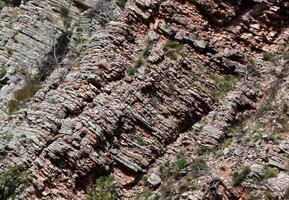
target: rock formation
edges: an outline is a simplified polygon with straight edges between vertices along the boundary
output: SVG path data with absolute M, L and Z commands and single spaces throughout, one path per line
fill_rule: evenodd
M 284 199 L 289 198 L 288 157 L 289 152 L 288 121 L 288 39 L 289 35 L 288 22 L 289 3 L 285 1 L 261 0 L 236 1 L 228 0 L 128 0 L 123 8 L 119 8 L 113 0 L 73 0 L 49 1 L 28 0 L 17 4 L 9 3 L 1 10 L 0 35 L 2 47 L 0 52 L 1 74 L 0 107 L 0 198 L 8 199 L 15 195 L 16 199 L 86 199 L 87 188 L 94 187 L 95 180 L 109 175 L 113 177 L 117 199 Z M 25 168 L 25 184 L 18 184 L 10 187 L 6 185 L 10 173 L 23 175 Z

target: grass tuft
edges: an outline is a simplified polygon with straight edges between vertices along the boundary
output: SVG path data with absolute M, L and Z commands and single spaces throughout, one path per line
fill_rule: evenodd
M 28 174 L 27 170 L 27 166 L 23 164 L 19 164 L 21 165 L 16 165 L 8 168 L 7 170 L 0 174 L 0 199 L 3 200 L 11 199 L 15 199 L 17 195 L 19 195 L 22 190 L 26 187 L 27 187 L 28 182 L 27 181 Z
M 95 185 L 87 190 L 86 200 L 117 200 L 116 189 L 113 178 L 112 176 L 108 176 L 106 177 L 101 177 L 97 179 Z
M 248 166 L 244 166 L 241 170 L 240 172 L 236 171 L 235 171 L 232 173 L 231 174 L 232 180 L 234 185 L 238 185 L 244 181 L 244 180 L 251 171 L 250 167 Z

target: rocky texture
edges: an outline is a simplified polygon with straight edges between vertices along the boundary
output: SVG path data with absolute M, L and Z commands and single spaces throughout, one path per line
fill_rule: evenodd
M 25 58 L 17 61 L 17 53 L 8 56 L 9 46 L 3 48 L 3 64 L 9 73 L 2 80 L 9 80 L 1 90 L 6 91 L 5 98 L 16 89 L 8 89 L 17 75 L 9 76 L 11 68 L 18 73 L 19 64 L 30 74 L 41 75 L 39 68 L 45 64 L 43 57 L 51 56 L 57 57 L 41 88 L 33 98 L 28 100 L 27 106 L 1 125 L 2 139 L 0 145 L 0 170 L 5 171 L 9 166 L 24 162 L 29 168 L 31 185 L 16 198 L 21 199 L 84 199 L 86 187 L 92 185 L 97 177 L 112 174 L 117 185 L 119 198 L 132 199 L 145 188 L 146 182 L 140 181 L 141 175 L 148 174 L 148 182 L 155 191 L 150 195 L 155 197 L 161 195 L 164 187 L 171 190 L 162 198 L 167 199 L 218 199 L 247 199 L 248 191 L 257 191 L 260 198 L 265 199 L 266 181 L 257 186 L 252 177 L 263 176 L 265 165 L 276 167 L 283 172 L 275 178 L 269 179 L 268 184 L 274 198 L 283 199 L 286 186 L 280 189 L 279 184 L 281 178 L 288 176 L 285 170 L 288 166 L 284 159 L 288 151 L 288 138 L 283 137 L 279 147 L 271 141 L 272 134 L 262 135 L 262 141 L 256 130 L 249 128 L 257 126 L 252 120 L 248 122 L 248 131 L 235 131 L 229 128 L 247 114 L 256 113 L 256 119 L 271 111 L 271 100 L 281 101 L 286 94 L 287 66 L 285 54 L 273 60 L 274 56 L 261 56 L 264 51 L 286 52 L 285 44 L 288 38 L 287 21 L 288 3 L 284 1 L 179 1 L 139 0 L 127 2 L 126 7 L 122 13 L 111 1 L 62 1 L 29 1 L 17 8 L 4 8 L 0 15 L 11 17 L 16 12 L 29 14 L 35 20 L 22 22 L 19 14 L 3 34 L 6 41 L 11 41 L 14 36 L 8 33 L 20 30 L 16 35 L 31 31 L 37 32 L 43 39 L 33 38 L 19 40 L 22 45 L 15 50 Z M 251 172 L 242 176 L 245 181 L 236 185 L 231 181 L 230 173 L 240 169 L 245 164 L 251 167 Z M 163 165 L 169 165 L 169 171 L 178 175 L 164 178 L 158 167 Z M 244 143 L 241 139 L 256 134 L 257 139 L 254 143 Z M 194 186 L 187 186 L 189 192 L 179 188 L 185 183 L 194 183 Z M 69 42 L 59 43 L 59 39 L 66 38 L 70 32 Z M 58 54 L 55 50 L 58 43 L 64 46 Z M 33 44 L 41 45 L 46 48 L 40 52 Z M 218 150 L 218 158 L 208 152 Z M 47 19 L 36 20 L 47 12 Z M 219 172 L 222 165 L 226 166 L 224 172 Z M 229 136 L 230 144 L 223 145 Z M 12 67 L 6 67 L 9 58 Z M 22 60 L 30 59 L 26 66 Z M 69 7 L 70 12 L 68 16 L 65 8 Z M 10 9 L 14 13 L 6 14 Z M 19 43 L 12 41 L 12 46 Z

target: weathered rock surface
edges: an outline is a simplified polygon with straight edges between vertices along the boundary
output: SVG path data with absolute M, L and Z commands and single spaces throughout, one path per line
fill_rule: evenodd
M 167 162 L 173 163 L 183 149 L 189 152 L 185 165 L 180 160 L 176 165 L 181 178 L 172 181 L 168 188 L 175 192 L 164 198 L 175 199 L 182 184 L 194 181 L 196 188 L 188 187 L 190 191 L 181 195 L 185 199 L 215 199 L 221 196 L 225 199 L 247 199 L 246 188 L 257 189 L 250 174 L 242 186 L 233 185 L 228 174 L 246 163 L 252 167 L 252 177 L 263 177 L 263 165 L 276 167 L 283 172 L 268 182 L 277 198 L 283 198 L 285 188 L 276 193 L 279 176 L 286 177 L 287 164 L 284 158 L 287 152 L 288 137 L 278 146 L 274 144 L 273 139 L 256 131 L 230 131 L 230 127 L 248 113 L 261 107 L 263 98 L 269 109 L 272 98 L 286 92 L 277 93 L 284 84 L 285 78 L 278 81 L 271 70 L 275 65 L 286 68 L 285 57 L 271 63 L 260 59 L 260 52 L 284 49 L 288 36 L 288 3 L 271 1 L 174 1 L 146 0 L 128 1 L 123 12 L 111 1 L 42 1 L 32 0 L 13 8 L 5 7 L 0 15 L 3 26 L 0 32 L 2 47 L 0 51 L 0 64 L 8 71 L 3 78 L 4 85 L 1 89 L 3 113 L 0 129 L 4 139 L 0 141 L 0 169 L 3 173 L 9 166 L 24 162 L 30 168 L 29 185 L 17 199 L 84 199 L 86 189 L 100 176 L 112 174 L 117 185 L 119 198 L 131 199 L 145 187 L 140 180 L 141 175 L 149 173 L 148 182 L 156 191 L 153 195 L 158 195 L 158 185 L 167 184 L 157 172 L 159 166 Z M 29 75 L 41 78 L 41 88 L 33 98 L 25 98 L 26 105 L 11 117 L 8 111 L 16 91 L 26 85 L 24 76 L 18 71 L 23 68 Z M 233 140 L 227 147 L 226 154 L 218 158 L 206 154 L 206 149 L 225 151 L 222 142 L 229 137 Z M 240 139 L 251 134 L 256 136 L 256 141 L 252 139 L 251 144 L 244 142 Z M 220 168 L 222 164 L 230 169 L 221 173 Z M 268 94 L 273 84 L 275 92 Z M 262 108 L 260 114 L 269 112 Z M 282 151 L 282 155 L 277 156 L 277 151 Z M 207 159 L 208 164 L 204 164 L 202 159 Z M 50 57 L 56 62 L 50 63 Z M 191 165 L 193 170 L 188 171 Z

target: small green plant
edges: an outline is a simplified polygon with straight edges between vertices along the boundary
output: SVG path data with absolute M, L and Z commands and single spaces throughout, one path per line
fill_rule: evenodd
M 221 166 L 220 169 L 220 170 L 225 171 L 226 171 L 226 167 L 225 166 Z
M 134 76 L 137 70 L 133 67 L 129 67 L 129 69 L 128 67 L 126 71 L 128 76 Z
M 231 174 L 232 180 L 234 185 L 237 185 L 243 182 L 244 180 L 251 171 L 250 167 L 248 166 L 244 166 L 241 170 L 240 172 L 236 171 L 235 171 L 232 173 Z
M 210 149 L 206 147 L 202 146 L 198 146 L 196 152 L 198 156 L 201 156 L 206 154 L 210 152 Z
M 259 199 L 255 194 L 251 193 L 248 195 L 248 200 L 259 200 Z
M 257 65 L 256 64 L 254 60 L 250 60 L 247 64 L 246 66 L 247 74 L 250 74 L 256 72 Z
M 288 186 L 285 191 L 284 198 L 285 200 L 289 200 L 289 186 Z
M 189 184 L 188 183 L 184 183 L 178 186 L 178 193 L 181 194 L 189 190 Z
M 159 170 L 161 177 L 165 179 L 170 178 L 168 177 L 172 176 L 172 172 L 171 167 L 169 162 L 167 162 L 165 163 L 160 165 Z
M 271 191 L 267 190 L 265 193 L 266 199 L 271 200 L 273 200 L 274 199 L 273 194 Z
M 282 111 L 283 113 L 287 113 L 289 110 L 289 106 L 287 101 L 284 101 L 282 107 Z
M 285 74 L 281 71 L 278 70 L 278 71 L 274 68 L 270 70 L 270 74 L 275 76 L 280 79 L 283 78 L 284 78 Z
M 198 171 L 196 172 L 200 171 L 203 171 L 208 169 L 207 163 L 204 159 L 200 158 L 195 158 L 197 159 L 194 159 L 191 165 L 191 166 L 193 170 L 194 171 Z
M 185 156 L 185 152 L 181 151 L 177 154 L 175 162 L 175 164 L 176 169 L 179 171 L 185 168 L 187 163 L 186 160 Z
M 278 175 L 279 171 L 278 169 L 273 167 L 267 166 L 265 172 L 264 178 L 267 179 L 274 177 L 276 177 Z
M 205 71 L 205 66 L 201 63 L 197 63 L 196 65 L 199 72 L 202 73 Z
M 7 71 L 5 68 L 1 68 L 0 71 L 0 79 L 1 79 L 6 75 Z
M 218 100 L 224 96 L 232 89 L 233 85 L 237 79 L 235 76 L 231 75 L 224 75 L 223 77 L 219 75 L 214 73 L 210 73 L 209 75 L 212 80 L 216 81 L 219 85 L 220 86 L 216 89 L 213 89 L 211 92 L 211 96 L 212 96 L 214 100 Z
M 185 168 L 186 164 L 186 160 L 184 158 L 180 158 L 175 161 L 175 165 L 177 169 L 177 170 L 181 170 Z
M 142 181 L 144 181 L 146 183 L 148 179 L 148 176 L 144 175 L 143 177 L 142 175 Z
M 135 62 L 135 67 L 136 69 L 141 67 L 144 63 L 144 60 L 141 54 L 140 58 L 139 56 Z
M 77 44 L 76 49 L 76 51 L 79 55 L 80 53 L 83 49 L 87 42 L 87 39 L 79 37 L 76 39 L 76 46 Z
M 19 107 L 17 101 L 13 100 L 10 100 L 8 104 L 8 110 L 9 114 L 12 114 L 18 111 L 19 109 Z
M 117 7 L 118 5 L 120 8 L 124 8 L 127 1 L 128 0 L 116 0 Z
M 60 13 L 61 17 L 66 18 L 68 17 L 69 13 L 69 9 L 67 7 L 63 6 L 60 8 Z
M 2 0 L 0 0 L 0 10 L 2 10 L 6 5 L 6 3 Z
M 7 132 L 0 134 L 1 139 L 7 142 L 12 141 L 10 140 L 14 137 L 13 136 L 11 133 Z
M 276 54 L 274 53 L 269 52 L 265 52 L 263 55 L 263 60 L 273 62 L 275 62 L 277 57 L 276 58 Z
M 0 174 L 0 198 L 1 200 L 14 199 L 23 189 L 27 187 L 28 182 L 27 181 L 28 174 L 27 170 L 27 166 L 23 164 L 19 164 L 19 165 L 12 166 L 7 169 L 7 170 Z
M 18 101 L 25 101 L 29 99 L 34 96 L 35 96 L 35 95 L 40 88 L 40 85 L 36 84 L 32 81 L 31 80 L 27 80 L 23 88 L 22 88 L 18 90 L 14 93 L 15 99 Z
M 176 60 L 181 51 L 183 47 L 183 44 L 178 42 L 179 41 L 175 41 L 173 40 L 170 39 L 166 40 L 166 41 L 164 45 L 164 49 L 166 53 L 166 55 L 168 55 L 171 59 Z
M 152 194 L 151 190 L 150 189 L 146 187 L 146 189 L 145 187 L 141 196 L 145 197 L 144 198 L 144 199 L 148 199 Z
M 26 134 L 20 134 L 22 135 L 18 135 L 17 138 L 18 139 L 23 139 L 27 138 Z
M 86 200 L 116 200 L 117 198 L 116 189 L 113 178 L 112 176 L 109 176 L 105 177 L 101 177 L 97 179 L 95 185 L 92 187 L 87 189 Z
M 216 149 L 214 152 L 214 155 L 217 157 L 221 157 L 219 156 L 223 155 L 223 152 L 225 148 L 231 144 L 231 140 L 229 139 L 225 139 Z

